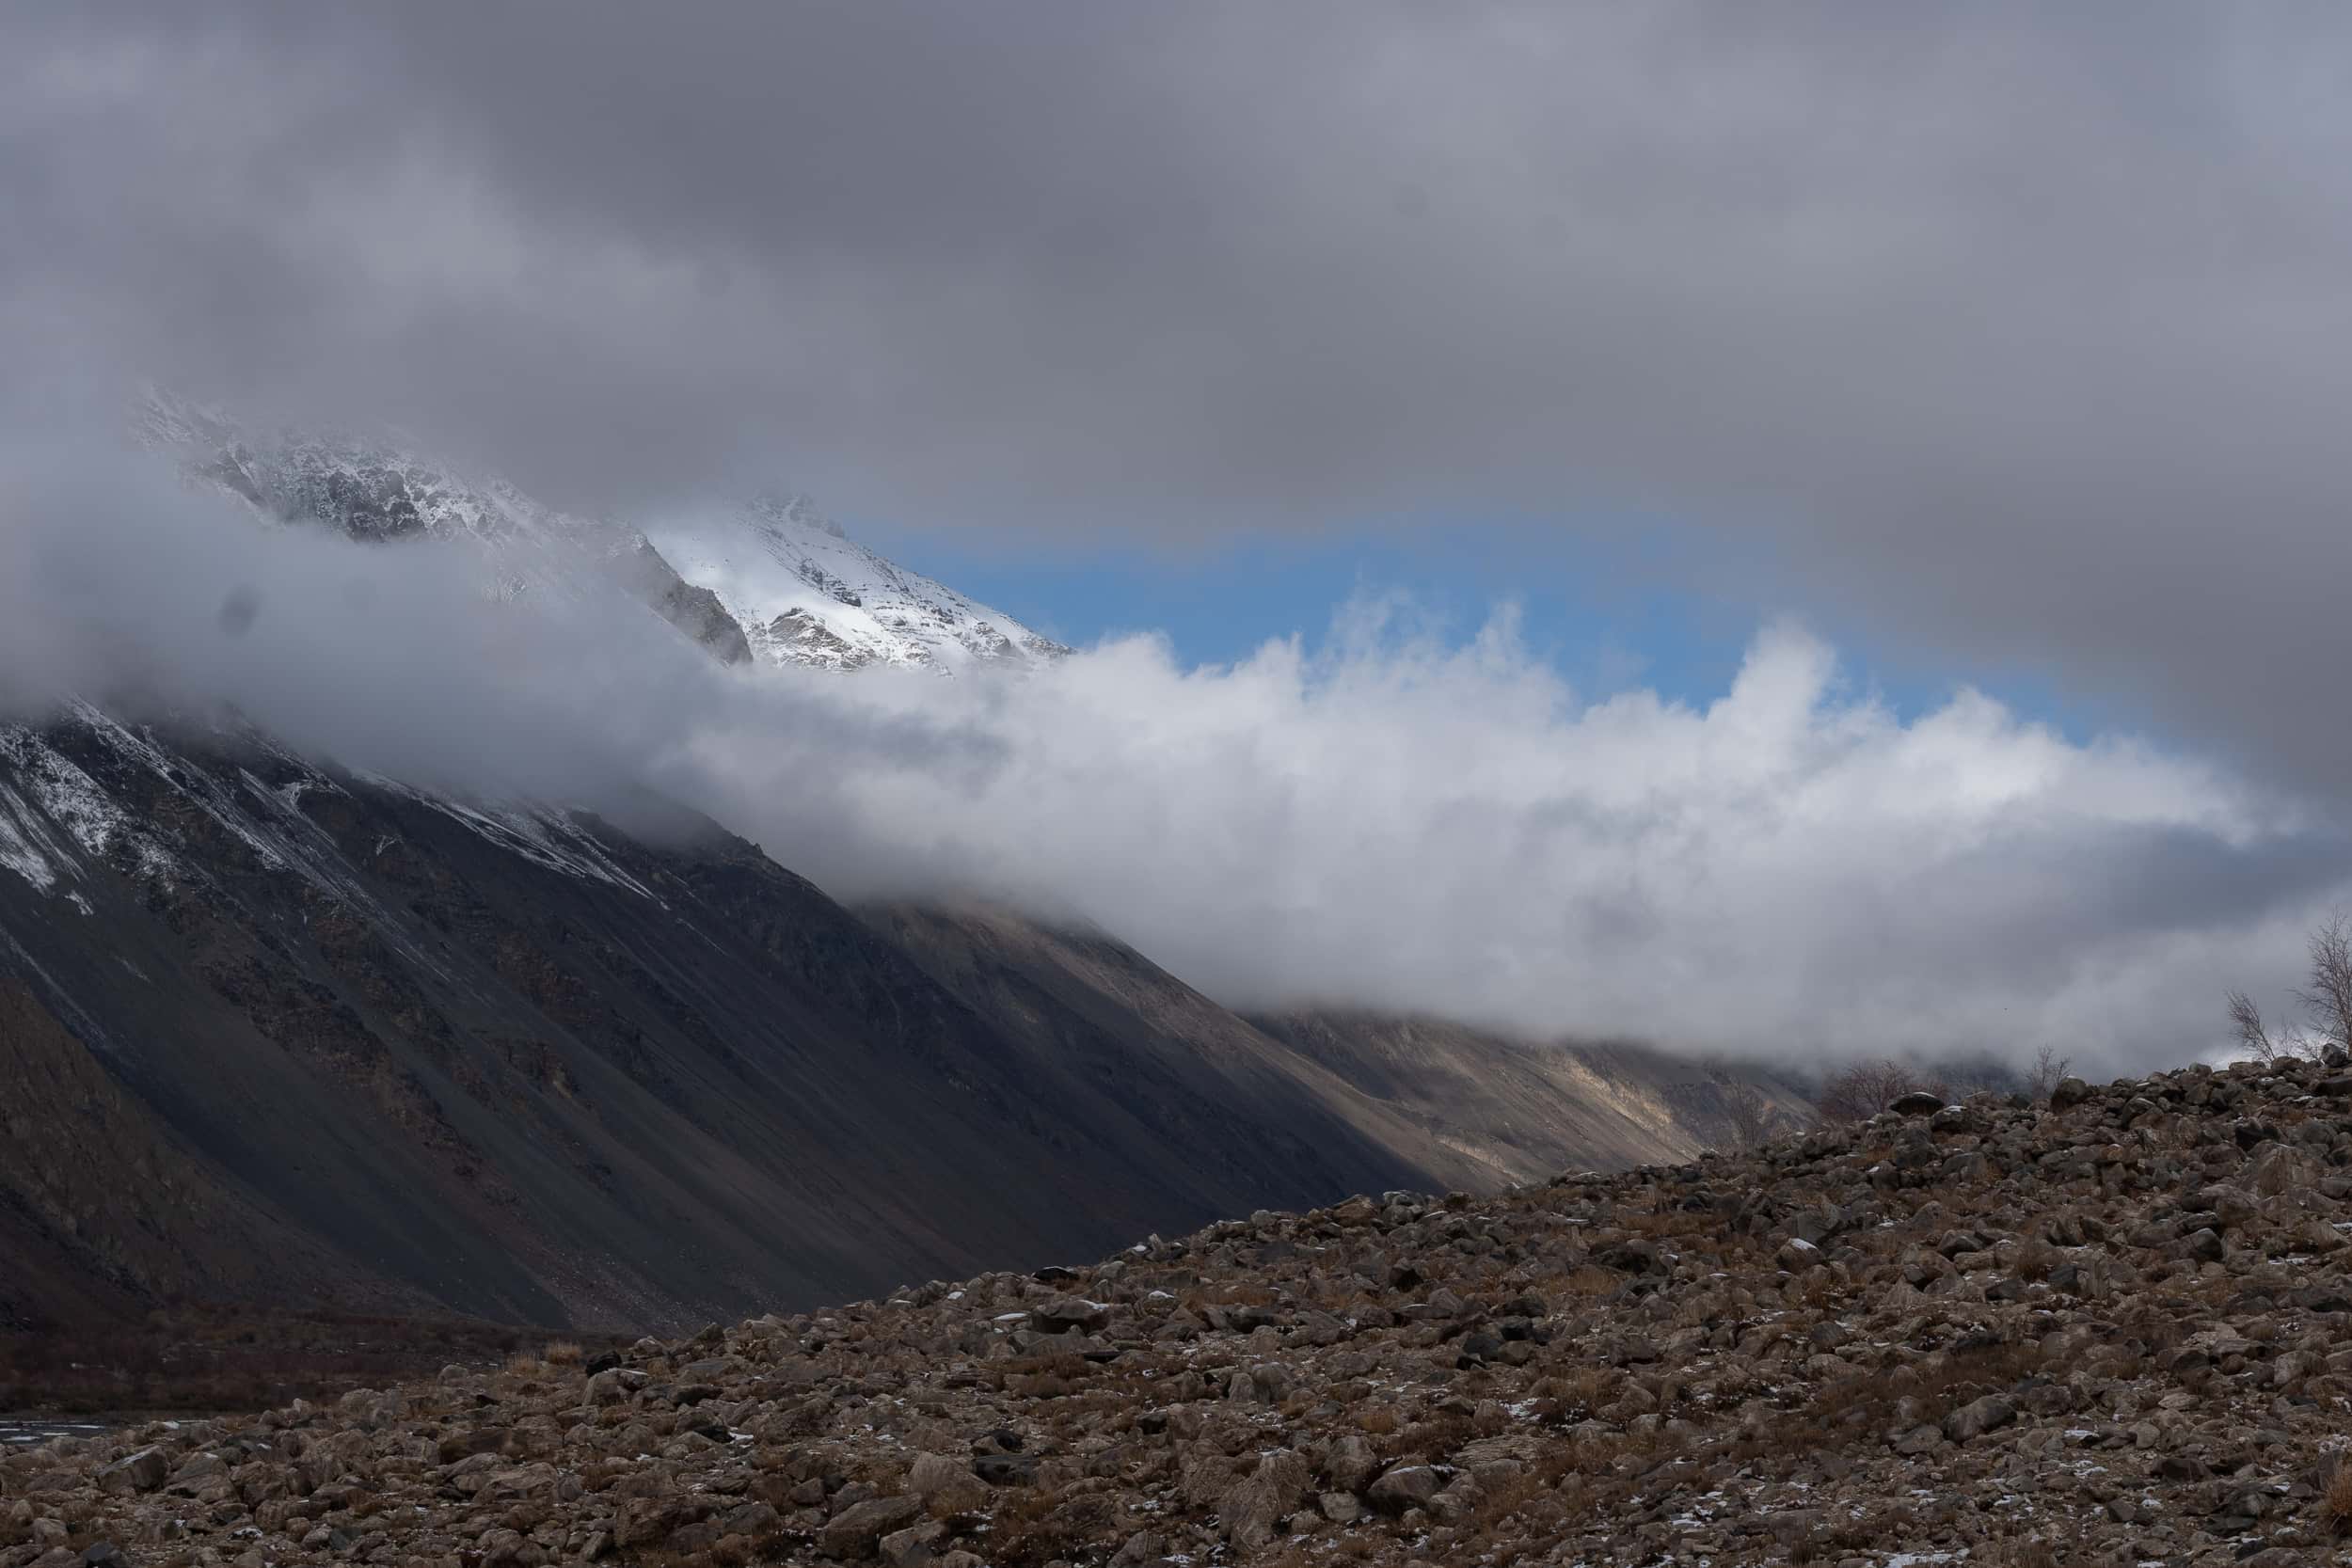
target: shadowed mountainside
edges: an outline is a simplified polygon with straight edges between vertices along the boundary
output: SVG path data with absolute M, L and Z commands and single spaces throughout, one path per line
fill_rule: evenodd
M 1005 1259 L 1042 1262 L 1233 1210 L 1433 1180 L 1410 1161 L 1318 1109 L 1317 1075 L 1201 1063 L 1173 1074 L 1126 1070 L 1113 1034 L 1093 1059 L 1031 1050 L 816 888 L 705 822 L 660 847 L 587 817 L 460 803 L 314 768 L 246 739 L 175 745 L 87 711 L 47 730 L 10 730 L 0 759 L 0 1055 L 10 1064 L 10 1118 L 27 1129 L 0 1164 L 14 1316 L 75 1309 L 87 1296 L 252 1293 L 587 1325 L 661 1323 L 867 1290 Z
M 1338 1024 L 1252 1026 L 1107 937 L 1053 928 L 1001 910 L 897 907 L 855 914 L 714 825 L 673 812 L 658 842 L 581 815 L 455 800 L 313 767 L 246 735 L 176 741 L 83 708 L 55 725 L 0 733 L 0 1049 L 12 1137 L 0 1158 L 0 1313 L 18 1324 L 181 1298 L 466 1315 L 599 1329 L 792 1306 L 1002 1263 L 1040 1264 L 1227 1214 L 1394 1188 L 1490 1190 L 1533 1169 L 1666 1160 L 1705 1140 L 1704 1122 L 1637 1053 L 1617 1065 L 1448 1033 L 1440 1069 L 1401 1070 L 1396 1051 L 1340 1050 Z

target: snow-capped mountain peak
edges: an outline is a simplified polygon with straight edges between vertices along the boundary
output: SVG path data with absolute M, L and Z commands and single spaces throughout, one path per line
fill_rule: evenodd
M 757 658 L 845 671 L 877 665 L 955 671 L 984 663 L 1024 664 L 1058 657 L 1069 650 L 998 611 L 920 574 L 905 569 L 854 541 L 803 496 L 763 496 L 731 514 L 681 519 L 650 527 L 647 535 L 686 582 L 710 590 L 743 626 Z
M 847 671 L 876 665 L 953 672 L 983 664 L 1024 665 L 1069 652 L 1003 614 L 853 542 L 804 495 L 771 493 L 735 509 L 641 529 L 617 519 L 578 517 L 546 506 L 501 480 L 467 480 L 435 460 L 381 441 L 305 432 L 254 436 L 219 410 L 150 388 L 133 413 L 133 431 L 146 446 L 173 454 L 190 479 L 235 493 L 273 522 L 325 524 L 366 543 L 393 543 L 412 538 L 468 541 L 483 550 L 499 594 L 551 594 L 575 596 L 618 585 L 725 662 Z

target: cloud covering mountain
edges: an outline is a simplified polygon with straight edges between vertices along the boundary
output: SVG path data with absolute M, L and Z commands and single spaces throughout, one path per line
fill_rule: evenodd
M 1184 668 L 1152 637 L 949 677 L 877 666 L 848 675 L 717 660 L 620 591 L 509 593 L 515 550 L 459 536 L 368 546 L 319 528 L 262 526 L 228 496 L 183 488 L 163 467 L 83 453 L 9 463 L 0 660 L 17 713 L 77 691 L 140 714 L 236 712 L 304 749 L 416 784 L 587 805 L 658 834 L 663 797 L 705 810 L 844 897 L 982 893 L 1100 924 L 1230 1004 L 1260 1007 L 1330 1001 L 1438 1013 L 1539 1035 L 1636 1036 L 1688 1049 L 1839 1053 L 1891 1048 L 2025 1053 L 2051 1042 L 2087 1061 L 2186 1056 L 2213 1043 L 2222 987 L 2282 983 L 2312 913 L 2341 894 L 2352 863 L 2325 814 L 2196 760 L 2118 736 L 2076 743 L 1972 691 L 1906 719 L 1840 675 L 1831 649 L 1791 623 L 1761 634 L 1732 688 L 1703 707 L 1666 703 L 1645 690 L 1578 693 L 1521 646 L 1506 612 L 1465 642 L 1421 624 L 1408 601 L 1358 601 L 1319 639 L 1277 640 L 1233 666 Z
M 1925 8 L 1200 4 L 1142 13 L 1073 4 L 308 6 L 248 0 L 219 6 L 26 4 L 0 18 L 0 389 L 14 436 L 0 538 L 0 680 L 31 700 L 100 683 L 235 703 L 306 742 L 389 770 L 553 793 L 668 789 L 843 889 L 985 883 L 1096 916 L 1235 1001 L 1327 994 L 1559 1029 L 1654 1031 L 1695 1044 L 2071 1042 L 2162 1052 L 2199 1046 L 2219 985 L 2283 980 L 2305 920 L 2341 888 L 2352 731 L 2338 723 L 2352 495 L 2336 426 L 2352 392 L 2348 119 L 2328 71 L 2352 24 L 2337 12 L 2161 5 Z M 314 423 L 404 423 L 425 450 L 507 473 L 558 507 L 646 518 L 789 474 L 843 512 L 1172 546 L 1200 532 L 1505 514 L 1600 532 L 1666 515 L 1692 540 L 1676 570 L 1756 606 L 1769 624 L 1732 690 L 1704 708 L 1565 688 L 1498 625 L 1468 646 L 1420 637 L 1393 606 L 1221 669 L 1184 669 L 1148 639 L 1091 649 L 1019 682 L 872 678 L 835 688 L 715 670 L 659 622 L 553 598 L 487 610 L 464 551 L 262 533 L 126 469 L 92 435 L 138 372 Z M 1901 718 L 1844 685 L 1807 624 L 1918 660 L 2035 674 L 2161 742 L 2050 735 L 1977 694 Z

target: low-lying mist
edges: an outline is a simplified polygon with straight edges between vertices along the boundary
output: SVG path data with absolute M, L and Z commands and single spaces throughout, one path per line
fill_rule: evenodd
M 2050 1043 L 2087 1067 L 2189 1056 L 2219 1039 L 2222 989 L 2283 990 L 2300 962 L 2302 932 L 2352 876 L 2344 843 L 2317 817 L 2213 766 L 2115 736 L 2077 743 L 1971 691 L 1907 719 L 1841 675 L 1832 651 L 1793 623 L 1766 626 L 1728 691 L 1698 707 L 1640 690 L 1580 693 L 1525 649 L 1507 606 L 1467 641 L 1423 625 L 1407 600 L 1362 599 L 1341 608 L 1325 632 L 1270 642 L 1236 665 L 1186 668 L 1154 637 L 1106 641 L 1025 677 L 723 669 L 618 590 L 530 586 L 460 544 L 357 545 L 318 528 L 262 526 L 242 507 L 106 450 L 11 453 L 0 503 L 0 707 L 24 718 L 78 693 L 150 717 L 233 710 L 298 749 L 427 785 L 577 803 L 645 828 L 647 789 L 702 810 L 846 899 L 980 895 L 1103 927 L 1231 1006 L 1341 1003 L 1441 1014 L 1538 1036 L 1633 1036 L 1685 1049 L 1784 1054 L 1983 1051 L 2018 1058 Z

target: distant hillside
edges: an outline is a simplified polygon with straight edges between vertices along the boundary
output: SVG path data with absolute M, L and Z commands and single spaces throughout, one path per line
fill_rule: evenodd
M 1728 1148 L 1737 1136 L 1726 1098 L 1735 1084 L 1751 1086 L 1772 1125 L 1786 1132 L 1804 1124 L 1810 1108 L 1797 1088 L 1763 1071 L 1725 1066 L 1709 1069 L 1642 1046 L 1526 1042 L 1436 1019 L 1323 1008 L 1257 1016 L 1252 1022 L 1375 1101 L 1406 1117 L 1438 1143 L 1488 1173 L 1486 1186 L 1539 1180 L 1572 1168 L 1610 1168 L 1691 1159 L 1708 1148 Z

